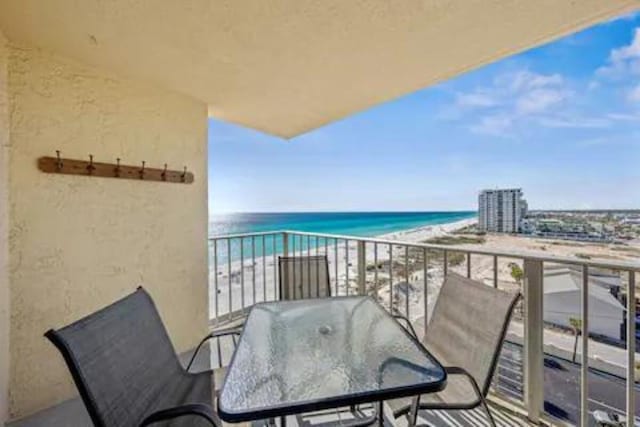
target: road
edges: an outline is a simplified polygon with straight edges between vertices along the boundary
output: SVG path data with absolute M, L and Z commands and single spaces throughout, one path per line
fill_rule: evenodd
M 545 354 L 544 369 L 544 402 L 545 412 L 559 419 L 574 424 L 578 424 L 580 409 L 580 365 L 567 360 Z M 600 371 L 590 369 L 589 376 L 589 391 L 590 411 L 599 410 L 618 413 L 624 415 L 625 401 L 625 380 Z M 522 349 L 520 345 L 508 342 L 503 347 L 494 384 L 495 388 L 509 397 L 519 400 L 523 399 L 523 380 Z M 640 388 L 636 387 L 636 417 L 640 416 Z

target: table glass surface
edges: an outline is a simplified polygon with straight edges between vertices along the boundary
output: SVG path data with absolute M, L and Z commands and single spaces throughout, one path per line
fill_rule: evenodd
M 252 308 L 227 373 L 218 403 L 222 418 L 247 420 L 255 416 L 265 416 L 266 412 L 285 409 L 290 413 L 296 408 L 319 409 L 350 404 L 350 399 L 364 401 L 403 396 L 442 389 L 446 376 L 442 367 L 404 328 L 370 297 L 336 297 L 323 299 L 274 302 L 257 304 Z

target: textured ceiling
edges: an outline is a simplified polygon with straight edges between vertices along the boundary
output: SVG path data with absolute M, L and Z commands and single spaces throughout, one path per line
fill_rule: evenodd
M 640 7 L 640 0 L 180 0 L 0 0 L 0 27 L 9 39 L 43 47 L 84 62 L 109 69 L 120 74 L 164 86 L 207 102 L 211 115 L 282 137 L 292 137 L 364 109 L 430 85 L 487 63 Z

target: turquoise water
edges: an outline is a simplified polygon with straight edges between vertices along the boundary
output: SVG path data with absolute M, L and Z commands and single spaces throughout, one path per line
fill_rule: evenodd
M 338 212 L 316 213 L 246 213 L 214 215 L 210 219 L 210 235 L 215 235 L 283 230 L 289 230 L 362 236 L 372 236 L 414 228 L 427 225 L 438 225 L 475 217 L 477 212 L 462 211 L 455 212 Z
M 229 234 L 287 230 L 359 236 L 367 237 L 424 226 L 445 224 L 475 217 L 476 211 L 458 211 L 454 212 L 346 212 L 300 213 L 245 213 L 214 215 L 210 216 L 209 235 L 214 236 Z M 282 250 L 281 238 L 266 237 L 262 248 L 263 238 L 244 239 L 242 249 L 245 259 L 252 256 L 255 250 L 255 256 L 269 255 Z M 314 240 L 301 239 L 302 249 L 314 248 L 316 244 L 322 246 L 326 243 L 324 239 Z M 218 262 L 226 262 L 228 250 L 224 241 L 218 244 Z M 240 240 L 235 240 L 231 246 L 231 260 L 240 259 Z M 300 242 L 296 248 L 300 250 Z

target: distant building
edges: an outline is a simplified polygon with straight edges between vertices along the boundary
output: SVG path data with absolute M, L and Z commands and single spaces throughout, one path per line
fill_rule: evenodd
M 519 232 L 521 228 L 521 221 L 526 216 L 527 210 L 527 204 L 523 197 L 522 189 L 496 189 L 494 190 L 484 190 L 480 192 L 478 202 L 479 227 L 481 231 L 495 232 L 514 233 Z
M 544 322 L 566 328 L 571 328 L 571 318 L 580 319 L 581 313 L 581 294 L 583 283 L 581 270 L 565 266 L 545 267 L 544 278 Z M 616 296 L 620 291 L 620 278 L 616 274 L 600 272 L 595 272 L 589 274 L 588 284 L 589 288 L 589 333 L 620 340 L 624 322 L 625 308 Z

